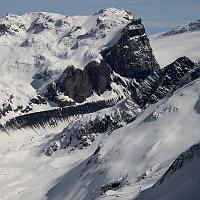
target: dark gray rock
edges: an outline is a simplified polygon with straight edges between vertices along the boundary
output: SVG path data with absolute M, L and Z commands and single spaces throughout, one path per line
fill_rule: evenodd
M 85 67 L 85 69 L 91 81 L 93 91 L 94 91 L 99 95 L 103 94 L 106 90 L 111 90 L 111 86 L 110 85 L 112 80 L 111 79 L 111 69 L 109 65 L 104 62 L 101 62 L 100 64 L 95 61 L 94 61 L 90 63 Z
M 135 93 L 135 89 L 127 83 L 132 83 L 133 79 L 136 79 L 141 82 L 143 80 L 155 70 L 159 69 L 159 66 L 154 57 L 150 45 L 149 41 L 145 33 L 144 27 L 141 21 L 141 19 L 137 19 L 128 24 L 123 31 L 121 37 L 117 43 L 112 47 L 102 52 L 102 61 L 99 63 L 93 61 L 86 65 L 83 70 L 77 69 L 72 66 L 66 68 L 62 75 L 53 83 L 48 86 L 48 91 L 46 95 L 50 101 L 56 102 L 59 106 L 60 105 L 64 106 L 68 104 L 59 101 L 59 93 L 62 93 L 70 98 L 79 103 L 83 102 L 94 93 L 99 95 L 103 94 L 106 90 L 111 90 L 111 83 L 114 82 L 118 85 L 120 85 L 127 89 L 127 94 L 129 90 L 130 91 Z M 96 33 L 93 32 L 89 32 L 77 39 L 82 39 L 90 36 Z M 99 19 L 97 21 L 97 26 L 102 26 L 103 22 Z M 117 73 L 113 74 L 113 69 Z
M 8 27 L 4 24 L 0 24 L 0 36 L 6 34 L 4 33 L 8 32 Z
M 46 93 L 46 97 L 51 101 L 58 103 L 59 103 L 59 93 L 62 93 L 67 96 L 74 100 L 74 101 L 79 103 L 83 102 L 95 92 L 95 93 L 99 95 L 103 94 L 106 90 L 111 90 L 111 75 L 112 71 L 109 65 L 104 62 L 99 63 L 95 61 L 94 61 L 90 63 L 83 69 L 83 70 L 75 68 L 71 66 L 65 69 L 65 70 L 59 78 L 53 83 L 49 84 L 48 89 L 47 87 L 48 92 Z
M 114 106 L 120 99 L 110 99 L 108 100 L 104 100 L 95 102 L 91 102 L 75 106 L 71 106 L 63 108 L 58 108 L 51 110 L 44 111 L 32 113 L 21 115 L 23 116 L 18 116 L 6 122 L 5 127 L 6 130 L 13 129 L 31 127 L 37 127 L 47 125 L 52 126 L 56 126 L 58 121 L 61 121 L 69 118 L 70 117 L 96 112 L 100 110 Z M 32 108 L 29 106 L 27 106 L 24 111 L 25 114 L 26 110 Z M 128 117 L 127 118 L 127 120 L 131 120 Z M 7 108 L 11 110 L 11 107 Z
M 116 72 L 122 76 L 130 78 L 144 79 L 155 70 L 159 68 L 159 66 L 152 52 L 149 41 L 145 33 L 144 25 L 141 23 L 141 19 L 137 19 L 132 21 L 131 23 L 126 26 L 119 41 L 112 47 L 108 50 L 101 52 L 106 61 L 114 70 Z
M 57 80 L 56 85 L 60 92 L 62 92 L 66 95 L 73 99 L 75 101 L 79 103 L 80 103 L 84 101 L 93 94 L 91 81 L 86 71 L 84 70 L 77 69 L 72 66 L 70 67 L 68 67 L 63 73 L 61 77 Z
M 179 156 L 172 164 L 169 168 L 161 178 L 155 185 L 160 185 L 165 181 L 170 178 L 173 174 L 179 170 L 180 170 L 190 163 L 195 159 L 199 159 L 200 155 L 200 144 L 195 144 L 186 151 Z

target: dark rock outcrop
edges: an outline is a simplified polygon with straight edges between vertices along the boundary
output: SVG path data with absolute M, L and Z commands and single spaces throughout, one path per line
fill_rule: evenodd
M 129 98 L 118 103 L 117 106 L 112 108 L 109 112 L 104 112 L 108 114 L 95 115 L 92 117 L 89 115 L 85 116 L 84 119 L 81 117 L 71 124 L 69 123 L 65 129 L 60 133 L 56 135 L 51 140 L 46 143 L 44 150 L 45 154 L 49 156 L 58 150 L 66 149 L 70 152 L 76 149 L 82 149 L 87 147 L 91 145 L 95 140 L 97 135 L 102 134 L 111 134 L 115 130 L 128 124 L 134 121 L 137 114 L 141 111 Z M 97 151 L 95 154 L 99 153 Z
M 4 24 L 0 24 L 0 36 L 6 34 L 4 33 L 8 32 L 8 29 L 6 25 Z
M 69 67 L 64 71 L 62 75 L 56 82 L 56 87 L 58 88 L 59 92 L 61 92 L 73 99 L 75 101 L 79 103 L 84 102 L 87 97 L 91 96 L 93 92 L 92 90 L 92 86 L 91 81 L 86 71 L 84 70 L 77 69 L 72 66 L 70 67 Z
M 173 174 L 179 170 L 180 170 L 186 166 L 186 165 L 190 163 L 195 159 L 199 159 L 200 157 L 200 144 L 196 144 L 188 149 L 188 150 L 183 153 L 173 162 L 169 168 L 161 178 L 155 185 L 160 185 L 165 181 L 170 178 Z
M 74 100 L 74 101 L 79 103 L 83 102 L 95 92 L 99 95 L 103 94 L 106 90 L 111 90 L 111 69 L 108 64 L 107 64 L 102 61 L 101 63 L 96 63 L 98 62 L 94 61 L 90 63 L 83 70 L 75 68 L 71 66 L 65 69 L 65 70 L 62 74 L 55 82 L 50 84 L 47 89 L 46 97 L 51 101 L 58 103 L 60 106 L 61 102 L 58 93 L 62 93 L 67 96 Z
M 100 64 L 95 61 L 94 61 L 90 63 L 85 67 L 85 69 L 90 79 L 92 86 L 93 91 L 94 91 L 99 95 L 103 94 L 106 90 L 110 90 L 111 88 L 110 83 L 111 85 L 111 69 L 109 65 L 102 61 Z
M 113 68 L 115 72 L 119 73 L 120 75 L 124 77 L 140 79 L 144 79 L 155 70 L 159 68 L 159 66 L 152 52 L 150 45 L 149 40 L 145 32 L 144 26 L 141 22 L 141 19 L 134 20 L 125 27 L 123 34 L 119 41 L 112 47 L 108 50 L 101 52 L 106 61 Z
M 51 110 L 38 112 L 27 114 L 10 119 L 12 120 L 7 121 L 5 125 L 4 130 L 15 129 L 17 129 L 29 127 L 37 127 L 46 125 L 53 126 L 57 126 L 57 122 L 75 116 L 85 114 L 96 112 L 100 110 L 114 106 L 120 99 L 111 99 L 106 101 L 104 100 L 96 102 L 85 103 L 85 104 L 74 106 L 70 106 L 68 107 Z
M 59 105 L 68 105 L 60 101 L 58 97 L 58 93 L 62 93 L 70 98 L 76 102 L 80 103 L 83 102 L 94 93 L 99 95 L 103 94 L 107 90 L 111 90 L 111 83 L 113 82 L 126 88 L 129 89 L 125 83 L 126 82 L 121 79 L 125 78 L 129 78 L 131 83 L 131 79 L 136 79 L 142 81 L 155 70 L 159 69 L 159 66 L 155 59 L 148 39 L 143 25 L 140 19 L 134 20 L 124 28 L 122 35 L 118 42 L 112 47 L 102 52 L 102 60 L 100 63 L 93 61 L 86 65 L 83 70 L 74 68 L 73 66 L 67 67 L 61 76 L 53 83 L 48 86 L 48 91 L 46 95 L 48 99 L 55 102 Z M 113 76 L 113 70 L 122 77 L 116 80 L 116 76 Z

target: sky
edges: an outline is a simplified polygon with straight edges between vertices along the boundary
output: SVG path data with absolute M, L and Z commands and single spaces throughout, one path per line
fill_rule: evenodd
M 145 26 L 148 34 L 153 34 L 165 31 L 169 29 L 178 25 L 183 25 L 198 19 L 200 19 L 200 0 L 5 0 L 0 0 L 0 17 L 10 13 L 21 15 L 27 12 L 36 11 L 46 11 L 64 14 L 65 15 L 89 15 L 94 13 L 105 7 L 111 7 L 124 8 L 130 11 L 137 17 L 142 19 Z

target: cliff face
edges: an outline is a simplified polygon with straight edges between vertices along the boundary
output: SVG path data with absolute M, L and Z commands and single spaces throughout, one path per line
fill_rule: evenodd
M 49 85 L 46 95 L 49 99 L 55 102 L 59 102 L 58 97 L 58 93 L 60 92 L 69 97 L 76 102 L 80 103 L 84 102 L 87 98 L 94 94 L 92 93 L 94 92 L 99 95 L 103 94 L 106 90 L 111 90 L 111 83 L 112 81 L 111 76 L 112 70 L 108 64 L 103 62 L 99 63 L 95 61 L 93 61 L 88 64 L 83 70 L 74 68 L 73 66 L 68 67 L 57 80 Z

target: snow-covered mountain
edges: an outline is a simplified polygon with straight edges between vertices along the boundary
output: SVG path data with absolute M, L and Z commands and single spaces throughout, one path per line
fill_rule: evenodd
M 199 62 L 200 60 L 200 53 L 199 55 L 200 47 L 200 20 L 199 20 L 192 22 L 185 26 L 179 26 L 167 32 L 155 35 L 150 37 L 150 41 L 157 60 L 159 63 L 161 67 L 163 67 L 169 64 L 179 57 L 186 56 L 193 60 L 194 61 Z
M 136 19 L 129 11 L 112 8 L 106 8 L 91 16 L 66 16 L 50 13 L 28 13 L 22 16 L 8 15 L 0 19 L 0 65 L 3 76 L 0 85 L 1 95 L 0 99 L 1 113 L 0 138 L 0 198 L 8 200 L 95 200 L 99 199 L 110 200 L 118 199 L 127 200 L 133 199 L 140 200 L 157 200 L 198 199 L 199 194 L 198 190 L 199 178 L 194 176 L 198 173 L 199 163 L 199 145 L 200 137 L 199 130 L 200 98 L 200 67 L 196 59 L 189 59 L 187 54 L 178 54 L 174 57 L 170 54 L 165 54 L 166 65 L 160 62 L 161 69 L 154 56 L 141 19 Z M 166 34 L 150 38 L 157 58 L 168 49 L 156 49 L 154 44 L 159 44 L 168 39 L 185 36 L 191 39 L 189 34 L 199 34 L 197 30 L 189 26 L 188 30 L 175 35 Z M 193 27 L 199 27 L 195 23 Z
M 2 72 L 1 89 L 1 100 L 0 104 L 1 112 L 1 122 L 5 122 L 11 118 L 22 114 L 83 103 L 116 98 L 124 98 L 129 94 L 128 87 L 134 79 L 144 79 L 155 69 L 160 68 L 154 57 L 143 25 L 140 19 L 136 19 L 131 13 L 123 9 L 107 8 L 91 16 L 67 16 L 50 13 L 27 13 L 21 16 L 10 14 L 0 19 L 0 68 Z M 13 80 L 15 83 L 13 87 Z

